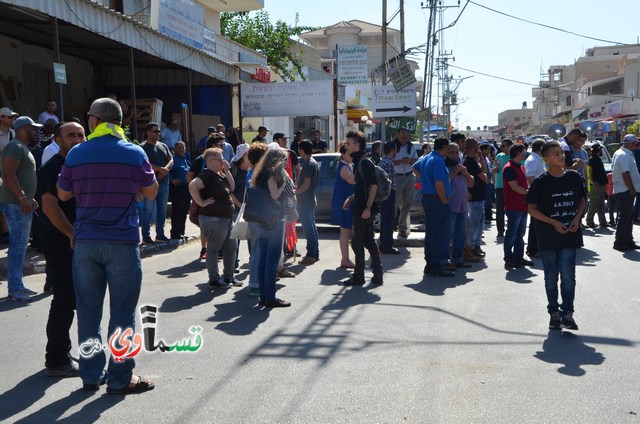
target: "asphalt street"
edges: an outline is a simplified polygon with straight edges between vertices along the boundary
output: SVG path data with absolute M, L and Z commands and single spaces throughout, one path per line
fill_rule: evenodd
M 639 423 L 640 406 L 638 309 L 640 300 L 637 274 L 640 252 L 622 253 L 612 250 L 613 233 L 608 229 L 589 231 L 579 255 L 575 317 L 580 331 L 549 331 L 540 259 L 533 268 L 505 271 L 502 265 L 502 246 L 496 242 L 494 228 L 485 231 L 487 260 L 466 272 L 458 271 L 455 278 L 424 278 L 422 248 L 401 248 L 401 256 L 384 256 L 385 281 L 382 287 L 345 288 L 338 283 L 350 274 L 340 268 L 336 229 L 321 230 L 321 261 L 310 266 L 291 265 L 298 277 L 280 280 L 279 297 L 292 302 L 291 308 L 268 310 L 258 307 L 246 287 L 214 292 L 208 288 L 204 262 L 198 261 L 199 242 L 143 259 L 144 282 L 140 303 L 159 306 L 157 337 L 169 343 L 192 338 L 191 327 L 201 327 L 202 346 L 196 351 L 140 352 L 135 372 L 154 380 L 157 389 L 140 395 L 120 396 L 82 392 L 80 379 L 57 379 L 44 376 L 45 325 L 51 297 L 40 295 L 30 305 L 0 301 L 0 421 L 27 423 L 63 422 L 258 423 L 401 423 Z M 244 242 L 240 249 L 243 263 L 238 279 L 248 279 L 247 250 Z M 27 287 L 41 291 L 43 274 L 26 277 Z M 72 339 L 77 353 L 75 324 Z M 6 282 L 0 285 L 0 293 L 6 293 Z M 304 252 L 304 239 L 298 244 Z

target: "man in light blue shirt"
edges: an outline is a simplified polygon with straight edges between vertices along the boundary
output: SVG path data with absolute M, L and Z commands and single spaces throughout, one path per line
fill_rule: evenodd
M 181 134 L 178 129 L 178 123 L 176 119 L 172 119 L 169 126 L 164 128 L 161 132 L 161 140 L 164 144 L 168 146 L 171 151 L 173 151 L 175 147 L 176 142 L 182 140 Z

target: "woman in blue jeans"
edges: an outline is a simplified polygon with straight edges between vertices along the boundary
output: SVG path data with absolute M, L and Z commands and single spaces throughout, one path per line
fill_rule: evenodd
M 281 307 L 287 307 L 291 305 L 289 302 L 276 298 L 276 270 L 283 247 L 284 227 L 284 212 L 281 212 L 276 222 L 272 225 L 265 225 L 257 223 L 250 223 L 252 251 L 250 278 L 258 282 L 260 294 L 258 305 L 270 308 Z M 284 168 L 287 160 L 286 154 L 280 148 L 267 151 L 255 168 L 251 181 L 251 187 L 268 190 L 273 200 L 280 200 L 284 190 L 288 176 Z

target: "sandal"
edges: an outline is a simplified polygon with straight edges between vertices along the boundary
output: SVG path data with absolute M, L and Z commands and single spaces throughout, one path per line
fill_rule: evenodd
M 131 387 L 128 385 L 120 389 L 115 389 L 108 386 L 106 392 L 109 394 L 116 395 L 139 394 L 154 389 L 155 387 L 154 383 L 141 376 L 138 376 L 138 380 L 135 386 Z

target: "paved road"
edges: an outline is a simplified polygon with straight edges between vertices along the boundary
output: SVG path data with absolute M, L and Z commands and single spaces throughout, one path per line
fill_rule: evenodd
M 291 308 L 270 311 L 257 308 L 244 287 L 213 293 L 206 286 L 204 264 L 197 261 L 198 243 L 143 259 L 144 285 L 140 302 L 160 305 L 158 336 L 169 342 L 189 336 L 190 326 L 202 326 L 203 345 L 198 352 L 140 353 L 136 370 L 157 383 L 155 391 L 127 398 L 82 392 L 80 379 L 55 380 L 44 376 L 44 329 L 50 298 L 42 297 L 27 306 L 0 301 L 0 422 L 87 422 L 236 423 L 265 422 L 328 423 L 332 422 L 507 423 L 609 423 L 640 422 L 638 363 L 638 308 L 640 299 L 637 275 L 640 252 L 622 254 L 611 249 L 613 233 L 605 231 L 586 237 L 586 247 L 579 252 L 578 285 L 575 316 L 581 331 L 572 332 L 548 331 L 541 267 L 506 272 L 502 267 L 501 250 L 491 229 L 485 236 L 488 260 L 453 279 L 423 279 L 422 251 L 418 248 L 403 248 L 404 255 L 384 258 L 385 286 L 346 289 L 336 283 L 348 273 L 334 268 L 339 262 L 336 231 L 321 231 L 321 262 L 308 267 L 292 266 L 301 273 L 297 278 L 284 280 L 279 295 L 294 304 Z M 28 287 L 41 289 L 42 275 L 27 277 Z M 241 247 L 242 256 L 246 259 L 246 246 Z M 244 266 L 239 278 L 248 276 Z

